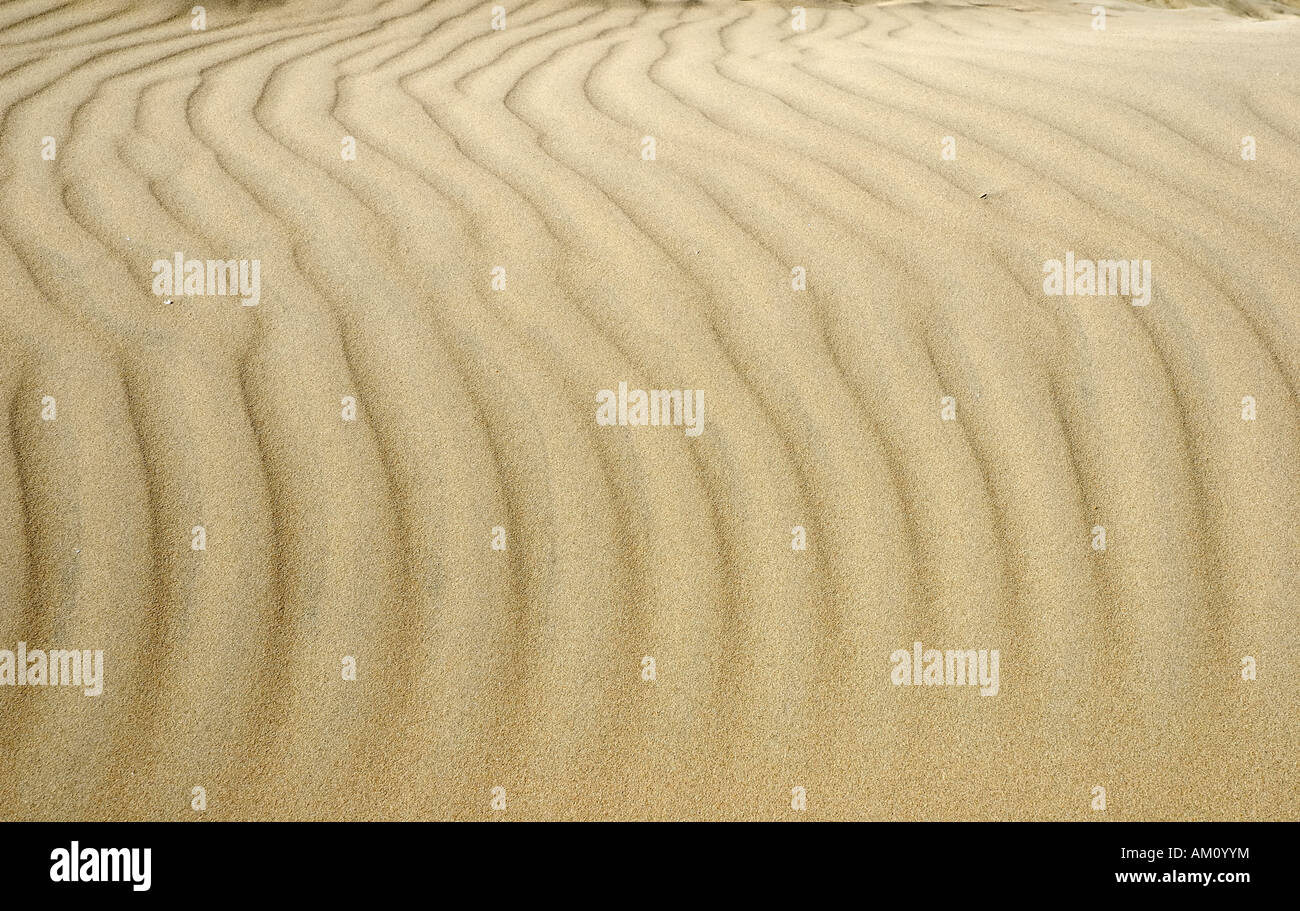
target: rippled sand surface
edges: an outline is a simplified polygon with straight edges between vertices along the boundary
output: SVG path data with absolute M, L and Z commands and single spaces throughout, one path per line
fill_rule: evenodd
M 0 648 L 103 650 L 102 695 L 64 686 L 0 686 L 0 817 L 68 819 L 501 818 L 1296 819 L 1300 712 L 1300 20 L 1281 2 L 1175 11 L 1115 2 L 1098 30 L 1088 2 L 806 4 L 801 32 L 789 7 L 757 2 L 507 2 L 500 30 L 491 4 L 459 0 L 208 4 L 200 31 L 186 2 L 14 0 L 0 14 Z M 1073 258 L 1150 261 L 1151 300 L 1044 293 L 1044 262 Z M 967 686 L 895 685 L 891 654 L 921 648 L 999 651 L 998 695 Z M 258 306 L 231 295 L 155 294 L 153 265 L 181 255 L 259 262 Z M 703 390 L 699 429 L 599 424 L 598 393 L 631 388 Z

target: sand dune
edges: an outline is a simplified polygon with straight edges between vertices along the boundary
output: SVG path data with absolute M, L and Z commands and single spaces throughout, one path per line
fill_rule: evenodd
M 201 31 L 185 2 L 16 0 L 0 7 L 0 384 L 0 648 L 103 650 L 103 694 L 62 686 L 0 686 L 0 818 L 430 818 L 1296 818 L 1300 562 L 1300 22 L 1282 2 L 1174 11 L 1113 2 L 1099 31 L 1088 2 L 810 4 L 800 32 L 788 7 L 756 2 L 517 2 L 495 30 L 493 4 L 461 0 L 207 4 Z M 923 648 L 1000 651 L 998 695 L 970 687 L 894 685 L 892 654 Z M 1044 293 L 1044 262 L 1074 259 L 1150 261 L 1150 299 Z M 601 425 L 597 393 L 628 389 L 703 390 L 699 428 Z M 155 293 L 155 261 L 258 261 L 257 306 L 232 293 Z

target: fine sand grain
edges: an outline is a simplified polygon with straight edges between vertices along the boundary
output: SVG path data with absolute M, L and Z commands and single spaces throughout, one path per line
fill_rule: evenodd
M 1297 819 L 1300 703 L 1300 22 L 1295 6 L 1272 1 L 1175 10 L 1110 1 L 1103 31 L 1085 1 L 806 3 L 806 31 L 772 2 L 506 2 L 506 28 L 494 29 L 491 1 L 209 2 L 199 31 L 185 2 L 15 0 L 0 9 L 0 649 L 102 649 L 103 695 L 65 686 L 0 686 L 0 819 L 462 818 Z M 1044 293 L 1044 265 L 1066 256 L 1151 262 L 1151 301 Z M 999 650 L 1000 690 L 891 683 L 891 654 L 922 648 Z M 597 393 L 632 388 L 703 390 L 702 431 L 598 424 Z M 154 260 L 258 260 L 261 297 L 154 294 Z

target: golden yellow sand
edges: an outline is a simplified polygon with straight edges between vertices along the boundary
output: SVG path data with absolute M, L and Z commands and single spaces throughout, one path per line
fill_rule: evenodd
M 70 687 L 0 687 L 0 818 L 764 818 L 1295 819 L 1300 635 L 1300 21 L 1280 2 L 1174 11 L 1108 2 L 1107 28 L 1093 29 L 1092 2 L 806 4 L 807 31 L 794 32 L 790 8 L 767 2 L 506 2 L 506 28 L 493 30 L 491 1 L 210 3 L 200 32 L 185 2 L 15 0 L 0 7 L 0 436 L 0 647 L 104 649 L 104 694 L 93 699 Z M 706 390 L 703 431 L 597 426 L 594 395 L 618 385 Z M 1001 692 L 890 684 L 891 652 L 930 646 L 1001 650 Z M 1044 295 L 1042 263 L 1065 255 L 1152 260 L 1152 300 Z M 151 264 L 179 252 L 201 259 L 260 259 L 262 299 L 154 296 Z

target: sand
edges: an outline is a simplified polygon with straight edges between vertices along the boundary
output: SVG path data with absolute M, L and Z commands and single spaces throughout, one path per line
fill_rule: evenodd
M 1300 22 L 1295 5 L 1270 2 L 1175 10 L 1108 1 L 1104 31 L 1086 2 L 805 4 L 806 29 L 772 2 L 511 2 L 497 30 L 491 2 L 399 0 L 208 4 L 200 31 L 186 2 L 16 0 L 0 7 L 0 578 L 0 648 L 103 650 L 102 694 L 71 686 L 0 685 L 0 817 L 7 819 L 1297 819 L 1300 632 Z M 893 655 L 923 648 L 999 651 L 999 687 L 896 685 Z M 627 389 L 703 390 L 699 429 L 598 423 L 597 394 Z M 1150 261 L 1151 297 L 1046 294 L 1044 263 L 1073 259 Z M 260 295 L 156 293 L 154 261 L 258 260 Z

